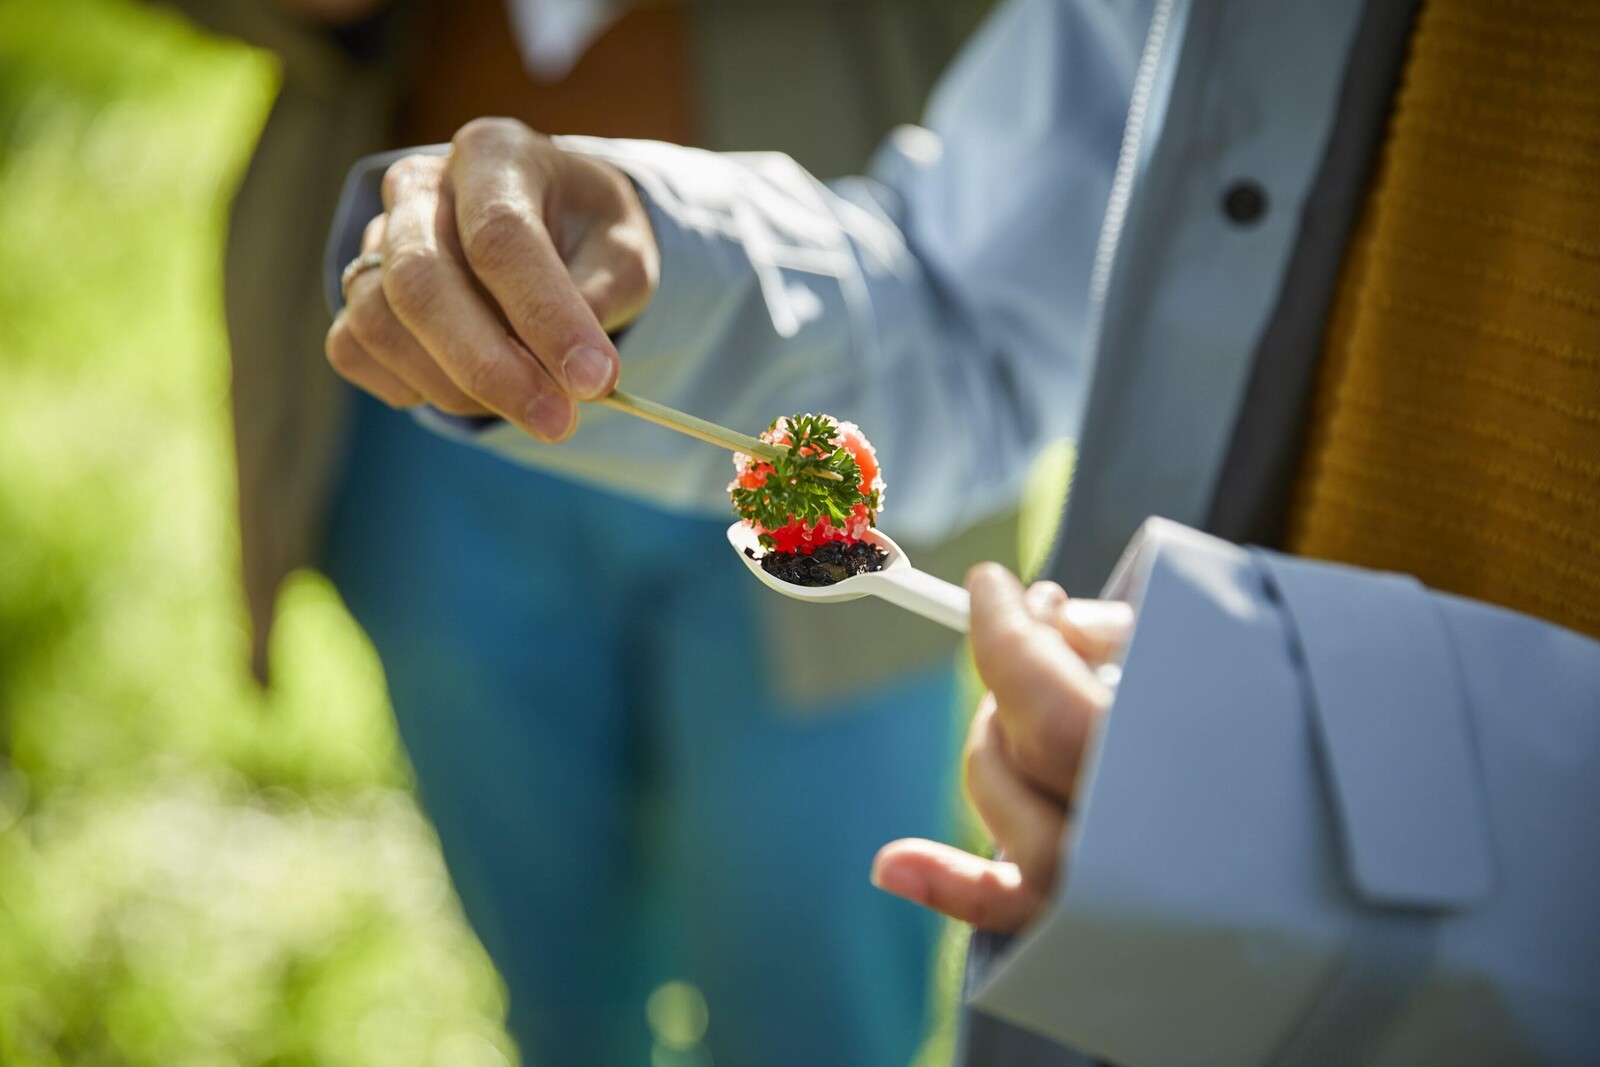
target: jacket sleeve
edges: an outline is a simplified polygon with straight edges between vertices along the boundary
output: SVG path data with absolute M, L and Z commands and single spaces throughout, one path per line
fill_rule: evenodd
M 881 149 L 871 176 L 823 184 L 782 154 L 713 154 L 651 142 L 563 138 L 563 146 L 607 159 L 628 173 L 645 198 L 663 258 L 660 290 L 619 343 L 626 389 L 751 433 L 798 410 L 821 410 L 856 421 L 871 434 L 892 480 L 887 519 L 895 533 L 933 541 L 1010 504 L 1031 456 L 1043 442 L 1075 431 L 1084 381 L 1084 324 L 1093 260 L 1149 9 L 1148 0 L 1117 6 L 1090 0 L 1012 0 L 985 25 L 935 92 L 926 127 L 902 127 Z M 729 459 L 716 451 L 605 409 L 585 409 L 577 435 L 560 447 L 541 446 L 507 424 L 428 417 L 431 424 L 523 460 L 683 510 L 725 514 Z M 352 258 L 367 213 L 341 216 L 329 268 Z
M 980 942 L 970 1002 L 980 1010 L 1121 1064 L 1313 1062 L 1407 1063 L 1590 1062 L 1600 1043 L 1600 841 L 1600 643 L 1526 616 L 1429 591 L 1411 579 L 1239 548 L 1161 520 L 1150 520 L 1124 558 L 1107 593 L 1133 601 L 1138 615 L 1118 693 L 1092 755 L 1063 857 L 1062 892 L 1045 919 L 988 959 Z M 969 1061 L 1002 1063 L 974 1046 Z

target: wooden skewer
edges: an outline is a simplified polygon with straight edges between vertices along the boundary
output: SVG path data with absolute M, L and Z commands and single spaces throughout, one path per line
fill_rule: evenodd
M 594 402 L 735 452 L 741 452 L 774 462 L 783 455 L 782 450 L 757 438 L 743 434 L 655 402 L 615 389 L 612 393 Z M 843 481 L 842 475 L 830 470 L 815 468 L 805 472 L 829 481 Z

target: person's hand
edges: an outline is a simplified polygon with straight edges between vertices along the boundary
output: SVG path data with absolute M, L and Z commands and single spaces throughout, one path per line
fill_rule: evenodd
M 384 214 L 371 221 L 364 234 L 363 253 L 381 253 L 381 266 L 357 271 L 347 281 L 346 303 L 325 339 L 328 360 L 343 377 L 395 407 L 428 403 L 450 414 L 497 414 L 542 440 L 554 442 L 569 436 L 578 422 L 574 399 L 596 399 L 613 389 L 618 373 L 618 354 L 607 333 L 632 321 L 653 296 L 659 273 L 659 254 L 645 209 L 627 177 L 608 164 L 565 151 L 513 119 L 478 119 L 459 130 L 448 157 L 408 156 L 389 169 L 383 183 Z
M 1003 858 L 991 861 L 936 842 L 908 838 L 885 845 L 874 861 L 872 879 L 880 888 L 984 929 L 1015 933 L 1038 913 L 1054 887 L 1061 844 L 1084 749 L 1113 695 L 1093 668 L 1117 656 L 1132 627 L 1132 609 L 1125 603 L 1070 599 L 1055 583 L 1039 583 L 1025 591 L 1019 581 L 997 564 L 983 564 L 969 574 L 967 584 L 972 596 L 971 642 L 979 674 L 990 689 L 972 723 L 965 752 L 965 786 L 976 811 L 993 836 Z

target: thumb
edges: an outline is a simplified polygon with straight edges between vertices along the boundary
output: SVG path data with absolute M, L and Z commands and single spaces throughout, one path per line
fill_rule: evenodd
M 873 861 L 872 880 L 880 889 L 982 929 L 1003 933 L 1015 933 L 1037 915 L 1045 899 L 1024 881 L 1016 864 L 984 859 L 947 845 L 920 839 L 901 839 L 884 846 Z

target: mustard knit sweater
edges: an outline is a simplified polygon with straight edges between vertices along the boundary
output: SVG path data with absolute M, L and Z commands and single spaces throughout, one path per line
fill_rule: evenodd
M 1303 555 L 1413 574 L 1435 588 L 1511 607 L 1600 638 L 1600 3 L 1589 0 L 1426 0 L 1419 17 L 1377 173 L 1348 253 L 1328 330 L 1290 524 L 1289 549 Z

